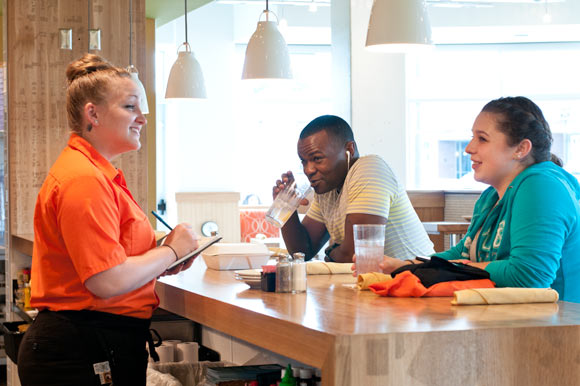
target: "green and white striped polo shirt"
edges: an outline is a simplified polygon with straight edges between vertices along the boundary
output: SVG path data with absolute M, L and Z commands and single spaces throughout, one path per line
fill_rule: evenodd
M 387 218 L 385 233 L 385 242 L 384 253 L 389 256 L 406 259 L 421 255 L 429 255 L 433 253 L 433 245 L 410 202 L 407 193 L 390 168 L 378 155 L 368 155 L 358 159 L 350 169 L 340 192 L 332 191 L 320 195 L 316 194 L 312 203 L 306 215 L 316 221 L 324 223 L 330 235 L 330 244 L 336 243 L 341 244 L 344 239 L 344 230 L 346 215 L 353 213 L 375 215 Z

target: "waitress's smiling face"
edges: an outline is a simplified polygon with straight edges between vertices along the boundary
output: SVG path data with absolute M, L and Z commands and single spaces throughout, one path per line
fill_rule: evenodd
M 347 174 L 348 168 L 345 147 L 329 136 L 326 130 L 322 130 L 298 141 L 298 154 L 303 166 L 303 171 L 308 178 L 314 190 L 317 194 L 322 194 L 342 187 Z
M 92 130 L 98 145 L 96 146 L 101 154 L 109 160 L 128 151 L 137 150 L 141 147 L 140 138 L 140 133 L 147 121 L 140 109 L 139 100 L 139 90 L 131 78 L 123 77 L 118 77 L 111 83 L 106 102 L 100 105 L 95 105 L 95 112 L 98 119 Z

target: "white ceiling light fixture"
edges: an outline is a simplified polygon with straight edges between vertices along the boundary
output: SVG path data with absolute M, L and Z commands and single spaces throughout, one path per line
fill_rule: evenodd
M 317 5 L 314 0 L 312 0 L 312 1 L 309 6 L 308 10 L 313 13 L 317 12 L 317 8 L 318 9 Z
M 431 30 L 430 24 L 426 7 L 425 0 L 374 0 L 371 12 L 367 34 L 366 47 L 372 51 L 385 52 L 407 52 L 420 50 L 432 47 Z
M 145 89 L 142 83 L 139 78 L 139 73 L 136 67 L 132 63 L 132 51 L 133 29 L 133 4 L 132 0 L 129 0 L 129 18 L 130 22 L 129 49 L 129 66 L 125 69 L 130 73 L 131 78 L 138 87 L 140 102 L 140 109 L 143 114 L 148 114 L 149 110 L 147 98 Z
M 547 24 L 551 23 L 552 22 L 552 18 L 551 15 L 548 10 L 548 0 L 545 0 L 545 12 L 543 18 L 543 22 Z
M 172 67 L 169 75 L 165 98 L 177 98 L 200 99 L 207 98 L 204 79 L 200 64 L 195 57 L 188 42 L 187 19 L 187 0 L 184 0 L 185 6 L 185 42 L 178 48 L 178 57 Z M 185 45 L 185 51 L 179 52 L 180 47 Z
M 277 27 L 278 21 L 277 15 L 269 10 L 268 4 L 268 0 L 266 0 L 266 8 L 261 14 L 259 19 L 265 14 L 266 21 L 258 21 L 257 29 L 251 37 L 246 50 L 245 60 L 242 75 L 242 79 L 292 79 L 292 74 L 290 64 L 290 60 L 286 43 L 282 35 Z M 276 18 L 276 22 L 268 20 L 272 13 Z

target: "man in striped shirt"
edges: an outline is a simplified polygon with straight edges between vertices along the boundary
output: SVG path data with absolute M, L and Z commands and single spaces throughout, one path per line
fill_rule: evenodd
M 359 157 L 352 130 L 346 121 L 336 116 L 326 115 L 315 119 L 302 130 L 297 146 L 304 172 L 315 192 L 313 202 L 301 223 L 296 211 L 282 228 L 282 234 L 289 253 L 304 252 L 307 260 L 315 256 L 325 243 L 329 240 L 329 247 L 325 249 L 326 261 L 351 262 L 354 253 L 353 224 L 386 224 L 384 253 L 389 256 L 396 256 L 404 260 L 434 253 L 433 246 L 409 200 L 405 190 L 390 168 L 380 157 L 373 155 Z M 287 172 L 277 181 L 273 191 L 274 198 L 284 186 L 293 180 L 292 172 Z

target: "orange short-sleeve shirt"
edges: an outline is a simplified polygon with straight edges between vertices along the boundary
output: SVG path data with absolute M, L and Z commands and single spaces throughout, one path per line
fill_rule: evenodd
M 84 286 L 84 282 L 92 276 L 124 262 L 128 257 L 142 254 L 155 246 L 154 232 L 145 214 L 133 198 L 127 187 L 123 174 L 101 155 L 82 137 L 72 134 L 66 147 L 53 165 L 38 195 L 34 217 L 34 243 L 31 278 L 31 305 L 39 309 L 62 310 L 93 310 L 141 318 L 150 318 L 154 309 L 158 304 L 158 299 L 154 291 L 155 280 L 131 292 L 108 299 L 98 298 Z

